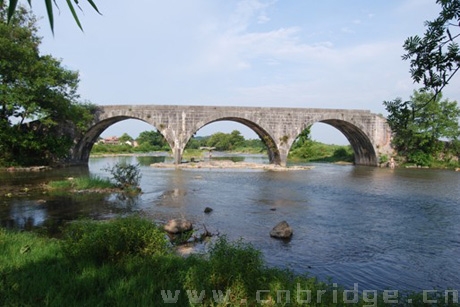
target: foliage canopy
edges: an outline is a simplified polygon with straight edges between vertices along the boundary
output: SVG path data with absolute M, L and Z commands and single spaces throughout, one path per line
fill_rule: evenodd
M 457 101 L 442 100 L 442 94 L 427 93 L 420 91 L 414 91 L 413 95 L 410 100 L 403 102 L 401 98 L 397 98 L 392 101 L 385 101 L 384 104 L 389 114 L 387 120 L 394 134 L 393 141 L 394 146 L 397 151 L 408 158 L 409 162 L 414 162 L 421 165 L 429 165 L 432 159 L 436 159 L 439 154 L 447 149 L 447 144 L 450 144 L 451 153 L 455 155 L 460 154 L 455 149 L 460 133 L 458 120 L 460 115 L 460 110 L 457 105 Z
M 403 46 L 406 52 L 402 58 L 405 60 L 410 60 L 410 72 L 414 82 L 423 84 L 423 90 L 428 91 L 433 91 L 437 96 L 450 81 L 460 68 L 460 49 L 457 41 L 460 35 L 460 0 L 436 0 L 437 4 L 441 5 L 441 11 L 435 20 L 425 22 L 426 28 L 426 32 L 422 38 L 417 35 L 407 38 Z
M 60 61 L 49 55 L 41 55 L 39 51 L 41 40 L 37 35 L 36 18 L 21 6 L 9 22 L 5 10 L 0 10 L 0 164 L 18 164 L 22 165 L 41 164 L 49 164 L 53 161 L 62 159 L 67 155 L 72 144 L 75 134 L 81 132 L 92 119 L 92 112 L 95 108 L 90 103 L 82 104 L 78 102 L 77 88 L 79 80 L 78 73 L 64 68 Z

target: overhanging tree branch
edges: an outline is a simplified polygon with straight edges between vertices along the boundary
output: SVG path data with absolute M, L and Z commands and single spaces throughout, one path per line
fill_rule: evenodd
M 434 92 L 433 97 L 423 105 L 418 107 L 423 108 L 437 98 L 437 97 L 449 83 L 460 67 L 460 49 L 456 40 L 460 37 L 460 33 L 453 33 L 453 28 L 456 32 L 460 26 L 460 0 L 437 0 L 436 3 L 440 4 L 442 9 L 438 17 L 433 21 L 425 21 L 427 29 L 422 39 L 418 36 L 409 37 L 405 42 L 403 46 L 407 53 L 402 56 L 402 60 L 410 60 L 410 70 L 411 76 L 414 82 L 423 84 L 422 90 L 428 92 Z
M 78 16 L 77 12 L 75 8 L 76 6 L 81 12 L 82 10 L 79 4 L 79 0 L 66 0 L 67 5 L 78 27 L 83 31 L 83 28 Z M 44 0 L 46 8 L 51 30 L 54 34 L 54 20 L 53 5 L 59 8 L 57 0 Z M 7 17 L 8 23 L 16 12 L 17 8 L 18 0 L 8 0 L 7 10 L 8 12 Z M 93 0 L 86 0 L 89 4 L 98 14 L 102 15 L 99 10 L 96 4 Z M 0 9 L 3 9 L 6 0 L 0 0 Z M 31 8 L 32 6 L 32 0 L 27 0 Z

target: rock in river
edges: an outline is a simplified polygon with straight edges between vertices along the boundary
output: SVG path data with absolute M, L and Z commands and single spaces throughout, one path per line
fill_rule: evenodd
M 164 227 L 164 230 L 168 232 L 169 233 L 174 234 L 186 232 L 192 230 L 193 227 L 191 222 L 185 219 L 179 218 L 181 219 L 173 219 L 168 221 Z
M 293 231 L 292 229 L 286 221 L 283 221 L 279 223 L 270 231 L 270 236 L 272 237 L 286 239 L 291 237 L 293 233 Z

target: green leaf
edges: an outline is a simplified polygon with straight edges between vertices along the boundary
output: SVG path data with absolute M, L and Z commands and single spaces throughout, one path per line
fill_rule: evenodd
M 21 246 L 20 253 L 23 254 L 27 253 L 31 251 L 31 249 L 29 245 L 26 245 L 22 247 Z
M 88 0 L 88 1 L 93 8 L 96 12 L 102 15 L 98 9 L 96 5 L 92 0 Z
M 83 29 L 81 24 L 77 15 L 74 7 L 71 0 L 66 0 L 70 10 L 79 28 L 83 31 Z
M 18 1 L 19 0 L 10 0 L 9 6 L 8 9 L 8 17 L 7 15 L 8 22 L 10 21 L 15 12 Z M 3 3 L 2 4 L 3 6 Z
M 50 0 L 45 0 L 46 7 L 49 21 L 51 29 L 54 35 L 54 21 L 53 12 L 52 1 Z
M 448 28 L 447 27 L 446 31 L 448 35 L 450 40 L 453 41 L 451 34 Z

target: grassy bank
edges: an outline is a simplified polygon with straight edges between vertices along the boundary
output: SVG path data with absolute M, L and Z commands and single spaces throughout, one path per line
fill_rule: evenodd
M 363 293 L 360 289 L 353 304 L 353 292 L 349 291 L 344 301 L 344 290 L 335 284 L 325 283 L 306 276 L 296 276 L 292 272 L 265 267 L 261 253 L 244 242 L 230 242 L 223 237 L 216 241 L 206 256 L 194 255 L 184 258 L 173 253 L 171 245 L 161 230 L 150 222 L 137 217 L 132 217 L 108 222 L 79 221 L 66 226 L 61 240 L 42 237 L 32 233 L 0 231 L 0 306 L 7 306 L 162 306 L 169 302 L 174 302 L 176 306 L 255 306 L 263 303 L 267 306 L 282 305 L 276 302 L 289 302 L 288 306 L 383 306 L 386 300 L 408 302 L 401 294 L 378 292 Z M 422 305 L 423 295 L 412 294 L 413 306 Z M 444 300 L 439 300 L 441 307 Z
M 350 145 L 346 146 L 340 145 L 334 145 L 324 144 L 319 142 L 313 141 L 307 141 L 303 146 L 296 148 L 292 148 L 290 152 L 288 157 L 289 161 L 294 162 L 326 162 L 330 163 L 335 162 L 354 162 L 354 154 L 353 150 Z
M 409 162 L 407 161 L 407 157 L 401 156 L 396 156 L 395 159 L 397 167 L 408 168 L 420 168 L 443 169 L 452 169 L 454 170 L 460 167 L 460 162 L 458 159 L 457 161 L 452 159 L 450 160 L 442 160 L 431 158 L 426 160 L 425 163 L 421 163 Z
M 52 191 L 64 191 L 75 190 L 79 191 L 86 190 L 99 190 L 112 189 L 116 188 L 116 185 L 112 183 L 109 179 L 97 177 L 87 177 L 69 178 L 65 180 L 49 181 L 45 186 L 46 189 Z

